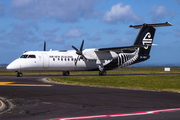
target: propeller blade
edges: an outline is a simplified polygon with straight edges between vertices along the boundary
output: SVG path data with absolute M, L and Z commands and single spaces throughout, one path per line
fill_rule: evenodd
M 44 41 L 44 51 L 46 51 L 46 41 Z
M 75 64 L 76 66 L 79 59 L 79 54 L 75 62 Z
M 80 49 L 80 51 L 82 51 L 84 43 L 84 41 L 83 39 Z
M 82 57 L 86 60 L 88 59 L 82 54 Z
M 72 46 L 72 48 L 76 50 L 76 54 L 78 55 L 76 62 L 75 60 L 75 65 L 77 65 L 77 61 L 80 59 L 84 59 L 87 60 L 87 58 L 83 55 L 82 50 L 83 52 L 84 39 L 83 40 L 80 48 L 79 51 L 76 47 Z
M 77 51 L 80 51 L 75 47 L 73 46 L 71 47 Z

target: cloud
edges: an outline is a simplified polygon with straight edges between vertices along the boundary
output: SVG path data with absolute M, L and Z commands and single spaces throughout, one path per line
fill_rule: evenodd
M 56 43 L 64 43 L 64 39 L 61 37 L 56 36 L 56 37 L 50 39 L 50 41 L 52 41 Z
M 107 11 L 102 20 L 107 23 L 111 23 L 124 22 L 130 21 L 135 23 L 140 22 L 143 20 L 138 16 L 133 13 L 133 10 L 132 10 L 130 5 L 124 5 L 123 3 L 119 3 L 115 5 L 113 6 L 112 6 L 110 11 Z
M 155 5 L 150 8 L 150 13 L 152 16 L 152 21 L 155 22 L 163 20 L 166 16 L 172 17 L 170 18 L 172 19 L 176 14 L 176 12 L 172 10 L 168 10 L 167 7 L 163 6 L 164 5 L 160 6 Z
M 131 30 L 129 30 L 124 33 L 128 35 L 136 34 L 136 32 Z
M 34 2 L 31 0 L 12 0 L 11 5 L 13 7 L 22 7 L 28 5 L 28 4 Z
M 83 33 L 78 29 L 73 29 L 69 31 L 62 34 L 62 37 L 67 38 L 79 38 L 83 36 L 85 34 Z
M 176 34 L 175 35 L 176 37 L 180 37 L 180 30 L 178 29 L 176 29 Z
M 107 34 L 108 34 L 112 35 L 117 33 L 117 28 L 116 30 L 110 29 L 108 29 L 104 32 Z
M 180 0 L 174 0 L 178 3 L 180 3 Z
M 100 13 L 99 11 L 94 9 L 94 8 L 96 4 L 99 0 L 93 1 L 95 0 L 77 0 L 79 1 L 73 0 L 12 0 L 10 10 L 10 14 L 14 17 L 20 19 L 47 19 L 56 20 L 62 22 L 77 22 L 81 17 L 85 19 L 94 18 L 98 17 Z
M 5 44 L 7 47 L 9 43 L 9 47 L 12 43 L 16 46 L 18 45 L 20 47 L 25 44 L 35 42 L 42 41 L 42 39 L 40 39 L 40 38 L 36 36 L 36 31 L 35 33 L 32 29 L 31 31 L 31 26 L 29 26 L 29 24 L 25 22 L 21 21 L 20 21 L 17 23 L 11 24 L 11 29 L 10 31 L 2 30 L 1 29 L 0 33 L 1 31 L 0 42 Z
M 4 16 L 5 12 L 5 5 L 4 4 L 0 2 L 0 17 Z
M 27 24 L 28 23 L 26 23 L 22 21 L 21 21 L 17 23 L 12 25 L 12 27 L 13 27 L 11 32 L 5 34 L 6 38 L 10 41 L 21 43 L 33 41 L 35 41 L 35 36 L 33 36 L 33 32 L 29 29 L 27 28 L 29 28 Z
M 101 40 L 101 35 L 98 33 L 93 36 L 88 38 L 88 40 L 95 41 Z
M 31 21 L 28 23 L 29 27 L 31 27 L 35 29 L 37 32 L 39 29 L 39 24 L 38 26 L 37 22 L 33 21 Z
M 180 37 L 180 32 L 179 32 L 175 34 L 176 37 Z
M 120 39 L 122 38 L 116 38 L 110 42 L 106 43 L 108 42 L 104 42 L 103 45 L 100 46 L 107 47 L 117 47 L 128 46 L 133 43 L 132 40 L 128 39 L 130 38 L 123 37 L 125 38 Z
M 2 50 L 7 49 L 11 49 L 14 48 L 12 49 L 16 48 L 17 50 L 18 46 L 13 43 L 10 43 L 6 41 L 0 41 L 0 44 L 1 48 L 0 49 L 4 49 Z
M 59 28 L 56 28 L 52 30 L 45 30 L 41 33 L 46 37 L 53 37 L 56 32 L 60 30 Z

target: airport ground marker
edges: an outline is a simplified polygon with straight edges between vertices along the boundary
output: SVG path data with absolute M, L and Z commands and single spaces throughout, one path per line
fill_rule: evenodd
M 36 84 L 13 84 L 16 82 L 0 82 L 0 86 L 30 86 L 28 87 L 33 86 L 31 87 L 35 86 L 46 87 L 50 87 L 54 85 L 50 85 Z
M 87 119 L 100 118 L 115 117 L 130 116 L 139 115 L 143 115 L 152 114 L 165 112 L 176 111 L 180 111 L 180 108 L 174 108 L 172 109 L 155 110 L 149 111 L 140 112 L 126 113 L 115 114 L 103 115 L 97 115 L 89 116 L 75 117 L 63 118 L 49 119 L 50 120 L 74 120 Z

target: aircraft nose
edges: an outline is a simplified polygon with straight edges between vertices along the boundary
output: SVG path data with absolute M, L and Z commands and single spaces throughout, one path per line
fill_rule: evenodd
M 9 64 L 6 68 L 8 70 L 17 70 L 21 68 L 16 64 L 13 62 Z
M 6 68 L 6 69 L 11 70 L 13 68 L 12 64 L 9 64 Z

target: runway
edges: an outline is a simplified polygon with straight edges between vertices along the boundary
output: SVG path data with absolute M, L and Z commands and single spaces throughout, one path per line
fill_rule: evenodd
M 46 77 L 53 77 L 51 76 L 31 75 L 26 75 L 22 77 L 10 76 L 0 76 L 0 97 L 9 102 L 8 107 L 4 113 L 0 112 L 0 119 L 7 120 L 25 120 L 45 120 L 59 118 L 64 118 L 101 115 L 119 114 L 128 113 L 133 113 L 147 111 L 162 110 L 176 108 L 180 108 L 180 93 L 158 92 L 149 91 L 131 90 L 120 89 L 112 88 L 102 88 L 82 86 L 63 85 L 59 84 L 47 83 L 41 81 L 42 78 Z M 178 109 L 177 111 L 165 112 L 160 112 L 153 114 L 125 116 L 94 118 L 100 120 L 122 120 L 145 120 L 143 119 L 149 120 L 156 119 L 154 120 L 175 119 L 180 119 L 180 112 Z

